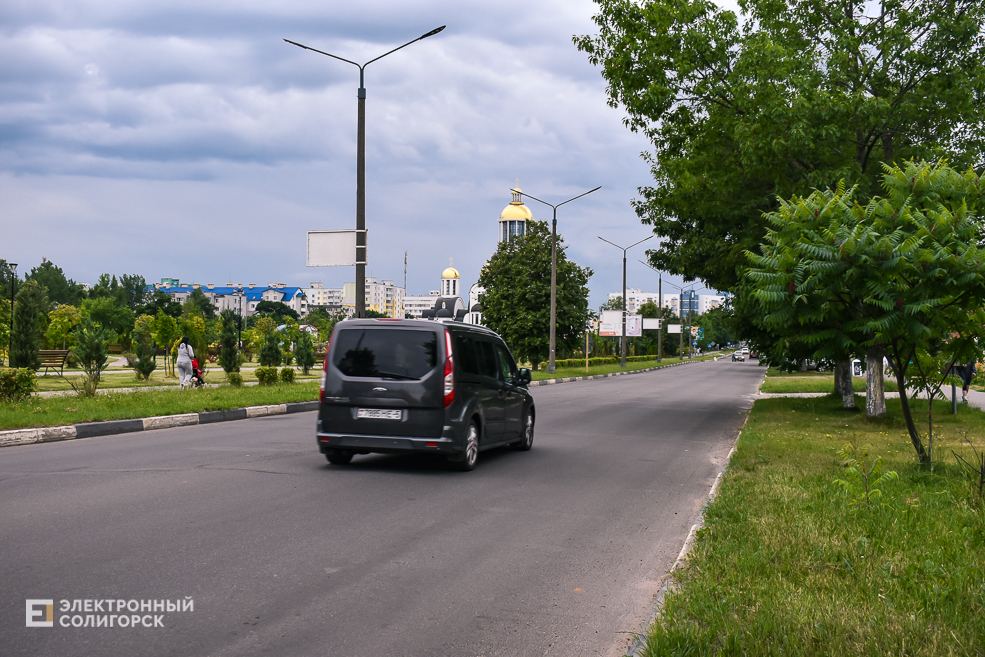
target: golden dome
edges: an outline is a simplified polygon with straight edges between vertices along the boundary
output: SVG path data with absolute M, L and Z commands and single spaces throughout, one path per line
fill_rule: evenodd
M 450 267 L 443 271 L 441 278 L 443 279 L 461 279 L 458 271 L 452 267 Z
M 532 220 L 533 216 L 528 207 L 521 202 L 512 202 L 501 212 L 500 220 Z

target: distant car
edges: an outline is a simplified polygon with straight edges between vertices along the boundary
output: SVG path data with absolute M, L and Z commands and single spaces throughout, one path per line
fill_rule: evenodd
M 741 351 L 742 355 L 744 356 L 748 356 L 750 352 L 749 348 L 747 347 L 743 347 Z
M 357 319 L 338 322 L 331 337 L 323 373 L 320 408 L 316 428 L 318 449 L 332 465 L 345 465 L 357 454 L 433 454 L 445 456 L 462 470 L 473 470 L 480 451 L 507 445 L 523 452 L 532 448 L 535 416 L 534 400 L 527 388 L 531 380 L 530 369 L 517 367 L 509 349 L 499 335 L 489 329 L 453 321 Z
M 744 362 L 744 357 L 742 353 L 737 351 L 732 354 L 732 361 L 735 362 L 735 361 Z
M 751 351 L 748 356 L 752 359 L 753 358 L 757 359 L 760 357 L 759 356 L 758 352 Z

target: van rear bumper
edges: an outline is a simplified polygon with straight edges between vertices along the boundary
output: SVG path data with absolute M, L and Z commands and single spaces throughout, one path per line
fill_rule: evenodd
M 360 435 L 318 432 L 316 436 L 320 452 L 324 454 L 330 450 L 344 450 L 358 452 L 388 453 L 392 454 L 411 453 L 461 454 L 462 450 L 461 442 L 450 437 L 452 427 L 446 427 L 441 438 L 427 438 L 374 435 Z

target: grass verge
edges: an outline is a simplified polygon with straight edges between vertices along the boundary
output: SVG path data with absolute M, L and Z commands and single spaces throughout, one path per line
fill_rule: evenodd
M 297 383 L 237 388 L 227 387 L 180 390 L 147 390 L 106 394 L 91 398 L 77 397 L 32 398 L 18 403 L 7 403 L 0 405 L 0 430 L 67 425 L 85 422 L 136 418 L 231 409 L 249 406 L 266 405 L 317 400 L 319 388 L 318 380 Z
M 639 361 L 628 361 L 624 369 L 617 363 L 592 366 L 587 369 L 583 366 L 579 367 L 559 368 L 552 374 L 543 369 L 531 373 L 534 381 L 563 378 L 588 376 L 592 375 L 607 374 L 623 371 L 637 371 L 657 367 L 668 366 L 682 362 L 682 359 L 665 357 L 659 363 L 654 355 L 653 360 Z M 685 362 L 711 360 L 720 354 L 715 353 L 704 355 L 690 359 L 683 359 Z
M 940 459 L 931 469 L 917 465 L 902 422 L 898 400 L 888 400 L 889 420 L 866 420 L 863 414 L 843 411 L 837 398 L 757 400 L 718 495 L 706 512 L 706 523 L 664 602 L 662 613 L 648 631 L 645 655 L 985 655 L 985 511 L 950 450 L 970 456 L 963 432 L 982 450 L 985 445 L 985 414 L 962 405 L 957 416 L 935 413 L 935 453 Z M 870 504 L 834 481 L 851 479 L 836 451 L 854 438 L 860 448 L 859 458 L 867 467 L 880 455 L 886 470 L 897 471 L 900 480 L 881 485 L 882 495 Z M 914 400 L 915 416 L 926 418 L 927 401 Z

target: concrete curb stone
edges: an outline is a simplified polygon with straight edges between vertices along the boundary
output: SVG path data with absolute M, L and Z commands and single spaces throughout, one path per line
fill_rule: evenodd
M 310 401 L 284 404 L 249 407 L 219 411 L 181 414 L 144 418 L 83 423 L 54 427 L 35 428 L 0 431 L 0 447 L 86 438 L 202 424 L 239 420 L 257 417 L 312 411 L 318 408 L 319 401 Z

